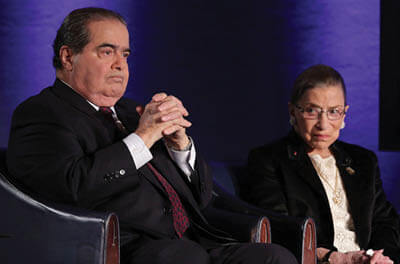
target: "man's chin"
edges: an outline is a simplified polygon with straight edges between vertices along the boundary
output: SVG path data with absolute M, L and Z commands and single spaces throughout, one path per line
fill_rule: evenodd
M 117 98 L 117 100 L 121 98 L 124 94 L 126 89 L 126 86 L 120 85 L 113 85 L 106 91 L 110 91 L 104 95 L 106 95 L 106 97 L 115 98 L 113 99 Z
M 111 93 L 95 96 L 89 99 L 91 102 L 98 106 L 103 106 L 110 107 L 115 105 L 119 99 L 123 96 L 123 92 L 121 93 Z

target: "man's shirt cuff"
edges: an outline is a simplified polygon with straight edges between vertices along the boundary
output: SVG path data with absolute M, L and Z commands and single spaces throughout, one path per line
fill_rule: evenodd
M 133 133 L 131 133 L 131 134 L 124 138 L 123 141 L 126 145 L 131 155 L 137 169 L 138 169 L 144 165 L 152 159 L 153 157 L 150 151 L 147 147 L 142 139 L 137 134 Z
M 190 176 L 194 170 L 195 163 L 196 157 L 196 153 L 193 141 L 189 136 L 190 142 L 190 149 L 188 150 L 178 151 L 180 150 L 175 150 L 172 148 L 167 147 L 169 155 L 170 155 L 171 159 L 173 159 L 182 171 L 183 171 L 190 181 Z

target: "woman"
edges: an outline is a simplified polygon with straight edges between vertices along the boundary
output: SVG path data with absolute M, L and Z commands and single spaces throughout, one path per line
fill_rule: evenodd
M 309 68 L 299 75 L 295 82 L 292 96 L 289 106 L 290 119 L 293 129 L 288 136 L 274 143 L 250 151 L 248 166 L 249 174 L 242 189 L 241 197 L 262 208 L 293 216 L 309 216 L 315 220 L 317 227 L 317 257 L 320 262 L 341 263 L 396 263 L 400 262 L 399 218 L 394 208 L 386 199 L 382 186 L 376 157 L 374 153 L 361 147 L 338 141 L 340 131 L 345 125 L 344 120 L 349 107 L 346 103 L 346 92 L 344 82 L 339 73 L 332 68 L 324 65 L 316 65 Z

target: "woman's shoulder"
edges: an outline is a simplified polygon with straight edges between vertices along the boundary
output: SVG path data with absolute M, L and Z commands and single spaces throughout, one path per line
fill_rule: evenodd
M 373 151 L 359 145 L 353 144 L 338 140 L 334 143 L 334 147 L 347 154 L 352 158 L 355 159 L 362 159 L 367 158 L 371 159 L 376 160 L 376 155 Z

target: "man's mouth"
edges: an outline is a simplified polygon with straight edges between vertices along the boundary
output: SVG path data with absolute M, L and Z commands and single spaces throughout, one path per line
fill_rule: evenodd
M 120 76 L 110 76 L 109 79 L 114 82 L 121 83 L 123 83 L 124 79 L 124 77 Z

